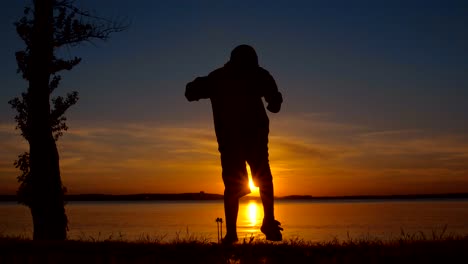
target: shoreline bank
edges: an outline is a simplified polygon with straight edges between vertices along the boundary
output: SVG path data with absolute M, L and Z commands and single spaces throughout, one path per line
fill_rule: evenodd
M 117 241 L 80 241 L 76 240 L 58 241 L 35 241 L 18 238 L 0 237 L 0 263 L 136 263 L 464 263 L 468 258 L 468 235 L 426 239 L 420 237 L 403 237 L 394 241 L 364 240 L 331 241 L 314 243 L 301 240 L 292 240 L 274 243 L 261 240 L 242 241 L 230 246 L 199 240 L 190 240 L 182 239 L 167 243 L 160 243 L 149 240 L 137 242 Z

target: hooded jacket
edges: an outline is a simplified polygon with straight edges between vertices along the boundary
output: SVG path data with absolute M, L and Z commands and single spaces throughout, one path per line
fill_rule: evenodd
M 210 99 L 211 101 L 216 135 L 220 146 L 235 144 L 244 139 L 261 136 L 267 139 L 269 130 L 269 120 L 262 99 L 263 97 L 267 103 L 267 108 L 270 112 L 277 113 L 280 111 L 283 100 L 281 93 L 279 92 L 275 81 L 268 71 L 258 66 L 255 53 L 255 58 L 250 57 L 250 62 L 248 56 L 236 56 L 235 49 L 231 55 L 231 60 L 222 67 L 212 72 L 208 76 L 202 77 L 198 77 L 193 81 L 187 84 L 185 94 L 186 98 L 190 101 L 197 101 L 200 99 Z

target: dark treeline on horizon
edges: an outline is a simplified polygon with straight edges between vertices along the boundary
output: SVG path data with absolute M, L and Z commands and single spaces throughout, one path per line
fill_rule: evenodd
M 146 201 L 177 201 L 192 200 L 196 201 L 223 200 L 224 195 L 218 194 L 213 194 L 201 192 L 197 193 L 181 193 L 165 194 L 161 193 L 151 194 L 131 194 L 123 195 L 101 194 L 87 194 L 65 195 L 65 200 L 68 201 Z M 301 195 L 293 195 L 278 197 L 274 199 L 281 200 L 309 200 L 313 201 L 342 200 L 413 200 L 436 199 L 468 199 L 468 193 L 448 193 L 444 194 L 418 194 L 396 195 L 366 195 L 344 196 L 323 196 Z M 0 195 L 0 201 L 17 201 L 17 195 Z M 248 196 L 243 199 L 260 199 L 256 196 Z

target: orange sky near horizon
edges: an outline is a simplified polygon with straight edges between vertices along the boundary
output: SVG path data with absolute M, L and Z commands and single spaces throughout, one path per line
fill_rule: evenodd
M 128 18 L 132 25 L 126 30 L 113 34 L 108 42 L 86 43 L 57 50 L 56 56 L 66 60 L 81 56 L 82 62 L 71 71 L 60 72 L 63 79 L 52 97 L 78 90 L 80 101 L 66 112 L 68 130 L 58 142 L 62 179 L 70 194 L 91 193 L 123 194 L 142 193 L 175 193 L 192 192 L 223 193 L 220 159 L 213 124 L 210 100 L 189 103 L 184 96 L 185 84 L 199 76 L 204 76 L 229 61 L 231 51 L 239 44 L 249 44 L 255 48 L 261 65 L 273 76 L 285 100 L 280 113 L 270 115 L 270 163 L 274 180 L 275 196 L 308 195 L 319 196 L 408 194 L 468 192 L 468 20 L 466 3 L 427 1 L 423 4 L 396 1 L 343 4 L 309 1 L 246 1 L 152 1 L 108 1 L 79 0 L 79 7 L 105 18 Z M 15 112 L 7 102 L 25 91 L 28 85 L 17 71 L 15 52 L 25 48 L 25 44 L 18 35 L 14 23 L 20 19 L 29 1 L 5 1 L 0 11 L 1 48 L 0 131 L 0 194 L 14 194 L 19 185 L 16 179 L 20 172 L 12 165 L 18 155 L 28 150 L 28 145 L 15 129 Z
M 279 115 L 269 116 L 271 120 L 270 137 L 270 163 L 274 179 L 275 195 L 281 196 L 294 194 L 320 196 L 382 194 L 404 194 L 468 192 L 468 139 L 460 136 L 426 134 L 423 130 L 374 131 L 357 125 L 335 122 L 328 115 L 306 114 L 298 116 Z M 70 129 L 58 142 L 61 159 L 62 179 L 70 194 L 91 193 L 123 194 L 140 193 L 175 193 L 192 192 L 223 193 L 219 155 L 211 119 L 197 123 L 173 125 L 169 124 L 120 124 L 112 123 L 95 126 L 70 123 Z M 0 143 L 0 194 L 13 194 L 18 186 L 16 179 L 18 172 L 12 165 L 17 154 L 27 151 L 27 146 L 12 124 L 0 124 L 1 137 L 9 139 Z M 256 189 L 252 195 L 258 195 Z

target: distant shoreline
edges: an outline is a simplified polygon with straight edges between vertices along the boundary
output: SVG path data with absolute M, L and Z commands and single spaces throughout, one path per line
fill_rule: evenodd
M 198 193 L 161 194 L 133 194 L 123 195 L 101 194 L 87 194 L 65 195 L 65 201 L 200 201 L 223 200 L 223 195 L 200 192 Z M 415 200 L 438 199 L 444 200 L 449 199 L 468 199 L 468 193 L 449 193 L 447 194 L 420 194 L 398 195 L 367 195 L 345 196 L 323 196 L 301 195 L 292 195 L 279 197 L 275 197 L 276 200 L 283 201 L 293 200 L 320 201 L 349 200 Z M 17 201 L 16 195 L 0 195 L 0 201 Z M 259 197 L 253 196 L 248 196 L 243 198 L 247 200 L 260 199 Z

